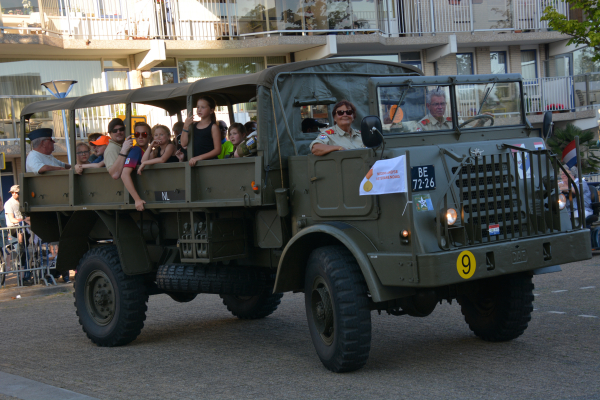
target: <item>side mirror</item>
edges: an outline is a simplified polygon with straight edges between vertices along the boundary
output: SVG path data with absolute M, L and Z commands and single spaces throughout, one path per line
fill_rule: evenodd
M 367 116 L 362 119 L 361 125 L 361 135 L 363 144 L 368 148 L 374 148 L 378 147 L 382 144 L 383 140 L 382 132 L 382 125 L 380 119 L 376 116 Z
M 542 131 L 542 135 L 544 139 L 549 139 L 552 135 L 553 131 L 552 112 L 547 110 L 544 114 L 543 119 Z

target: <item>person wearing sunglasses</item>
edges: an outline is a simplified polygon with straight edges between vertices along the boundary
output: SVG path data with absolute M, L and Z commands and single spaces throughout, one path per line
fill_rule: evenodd
M 310 144 L 311 154 L 322 156 L 330 153 L 336 151 L 360 148 L 364 147 L 361 136 L 360 131 L 350 127 L 356 116 L 356 107 L 350 102 L 346 100 L 342 100 L 335 105 L 332 112 L 334 123 L 333 128 L 321 132 L 317 138 Z
M 107 169 L 112 178 L 116 180 L 120 178 L 126 158 L 127 158 L 129 151 L 133 146 L 133 138 L 126 138 L 124 122 L 119 118 L 113 118 L 108 125 L 108 132 L 110 136 L 109 142 L 104 154 L 104 162 Z
M 148 149 L 150 143 L 153 139 L 152 130 L 148 124 L 144 122 L 137 122 L 134 127 L 134 134 L 136 141 L 136 145 L 130 150 L 123 167 L 121 178 L 125 186 L 134 200 L 137 211 L 143 211 L 144 207 L 145 201 L 140 198 L 135 187 L 131 176 L 139 165 L 141 164 L 143 156 Z
M 29 133 L 28 137 L 31 142 L 31 150 L 26 159 L 26 172 L 33 172 L 36 174 L 41 174 L 50 171 L 70 169 L 70 165 L 63 162 L 52 156 L 55 142 L 52 138 L 53 130 L 49 128 L 40 128 Z
M 91 163 L 89 161 L 91 150 L 89 144 L 82 142 L 81 142 L 77 144 L 76 149 L 76 154 L 77 164 L 82 165 Z

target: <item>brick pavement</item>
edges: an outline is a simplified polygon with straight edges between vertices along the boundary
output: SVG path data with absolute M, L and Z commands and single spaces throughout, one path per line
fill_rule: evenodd
M 600 257 L 563 267 L 563 272 L 535 277 L 536 291 L 535 311 L 529 328 L 522 337 L 508 343 L 485 343 L 468 331 L 456 303 L 440 305 L 428 318 L 395 317 L 373 313 L 373 342 L 370 358 L 365 368 L 354 373 L 334 374 L 324 369 L 318 360 L 308 334 L 302 294 L 286 294 L 279 309 L 265 320 L 241 321 L 230 315 L 217 296 L 204 295 L 187 304 L 176 303 L 165 295 L 151 296 L 146 325 L 139 338 L 130 345 L 119 348 L 98 348 L 86 338 L 77 322 L 70 292 L 0 302 L 0 334 L 3 339 L 0 371 L 24 377 L 101 399 L 224 399 L 257 398 L 312 399 L 317 398 L 506 399 L 600 399 L 600 319 L 580 315 L 600 316 Z M 16 335 L 20 341 L 10 341 Z

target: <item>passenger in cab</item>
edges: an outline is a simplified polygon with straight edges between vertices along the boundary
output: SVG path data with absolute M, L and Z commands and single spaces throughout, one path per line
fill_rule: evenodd
M 143 212 L 145 201 L 140 198 L 135 187 L 131 176 L 136 167 L 141 164 L 142 158 L 148 148 L 148 143 L 153 140 L 152 131 L 148 124 L 144 122 L 139 122 L 135 124 L 134 131 L 134 135 L 136 139 L 136 146 L 132 147 L 124 163 L 121 176 L 122 181 L 135 202 L 136 209 Z
M 104 161 L 107 169 L 112 178 L 116 180 L 120 178 L 126 158 L 128 157 L 129 150 L 133 147 L 133 138 L 128 138 L 126 139 L 124 122 L 118 118 L 114 118 L 109 122 L 108 129 L 110 139 L 107 147 L 104 153 Z
M 177 140 L 180 140 L 180 136 L 182 132 L 183 126 L 184 126 L 183 122 L 176 122 L 172 127 L 172 139 L 170 139 L 176 143 L 177 143 Z
M 81 175 L 84 169 L 93 168 L 100 168 L 105 166 L 104 159 L 104 153 L 109 143 L 109 138 L 106 136 L 101 136 L 95 141 L 91 142 L 95 147 L 96 152 L 98 155 L 93 162 L 82 164 L 76 164 L 74 168 L 75 172 Z
M 255 121 L 249 121 L 244 124 L 244 127 L 246 131 L 248 136 L 257 130 L 257 122 Z
M 232 152 L 234 148 L 233 144 L 229 141 L 227 137 L 228 131 L 227 125 L 224 121 L 220 120 L 219 119 L 218 123 L 221 134 L 222 135 L 221 144 L 222 149 L 220 155 L 217 157 L 220 159 L 226 158 L 226 156 Z
M 138 169 L 138 174 L 141 175 L 145 166 L 160 163 L 166 163 L 179 162 L 179 159 L 175 155 L 176 147 L 170 139 L 171 134 L 169 128 L 163 125 L 155 125 L 152 129 L 153 140 L 149 147 L 152 149 L 147 151 L 143 155 L 140 166 Z
M 310 118 L 306 118 L 302 120 L 302 125 L 301 123 L 303 133 L 315 133 L 319 132 L 321 128 L 324 128 L 328 126 L 328 124 L 318 122 L 316 119 Z
M 332 114 L 334 122 L 334 127 L 323 132 L 310 144 L 312 154 L 320 156 L 328 154 L 335 151 L 360 148 L 364 147 L 360 133 L 360 131 L 352 128 L 351 125 L 356 115 L 356 107 L 350 102 L 346 100 L 342 100 L 334 106 Z
M 32 149 L 26 159 L 26 171 L 41 174 L 48 171 L 63 170 L 67 170 L 71 168 L 71 166 L 57 159 L 51 155 L 54 150 L 54 141 L 52 137 L 53 130 L 49 128 L 43 128 L 32 131 L 28 136 L 31 142 L 31 147 Z
M 76 154 L 77 164 L 79 165 L 90 164 L 89 160 L 91 153 L 91 149 L 90 147 L 87 143 L 81 142 L 77 144 L 76 149 Z
M 185 119 L 181 140 L 181 144 L 184 148 L 188 146 L 189 140 L 189 131 L 191 127 L 194 136 L 193 147 L 193 157 L 189 161 L 190 166 L 194 166 L 199 160 L 205 160 L 216 159 L 221 153 L 221 133 L 217 124 L 215 113 L 216 103 L 211 97 L 203 96 L 197 100 L 197 115 L 202 119 L 198 122 L 194 123 L 192 115 Z
M 90 146 L 91 150 L 91 152 L 89 160 L 88 161 L 93 164 L 98 156 L 96 146 L 92 143 L 95 141 L 101 136 L 103 136 L 103 134 L 99 133 L 90 133 L 88 136 L 88 142 Z
M 231 143 L 233 148 L 230 152 L 226 154 L 224 158 L 235 158 L 235 152 L 240 144 L 246 137 L 246 133 L 245 126 L 240 123 L 233 123 L 229 129 L 228 135 L 229 143 Z

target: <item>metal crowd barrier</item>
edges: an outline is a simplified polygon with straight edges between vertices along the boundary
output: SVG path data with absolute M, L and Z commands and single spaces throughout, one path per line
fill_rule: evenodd
M 25 225 L 16 227 L 6 227 L 0 228 L 1 247 L 0 256 L 0 288 L 5 287 L 8 279 L 11 275 L 16 276 L 18 286 L 24 286 L 24 281 L 28 280 L 32 280 L 33 284 L 56 285 L 56 281 L 49 271 L 55 267 L 55 264 L 50 262 L 49 256 L 50 252 L 48 243 L 42 244 L 40 239 L 31 231 L 29 226 Z

